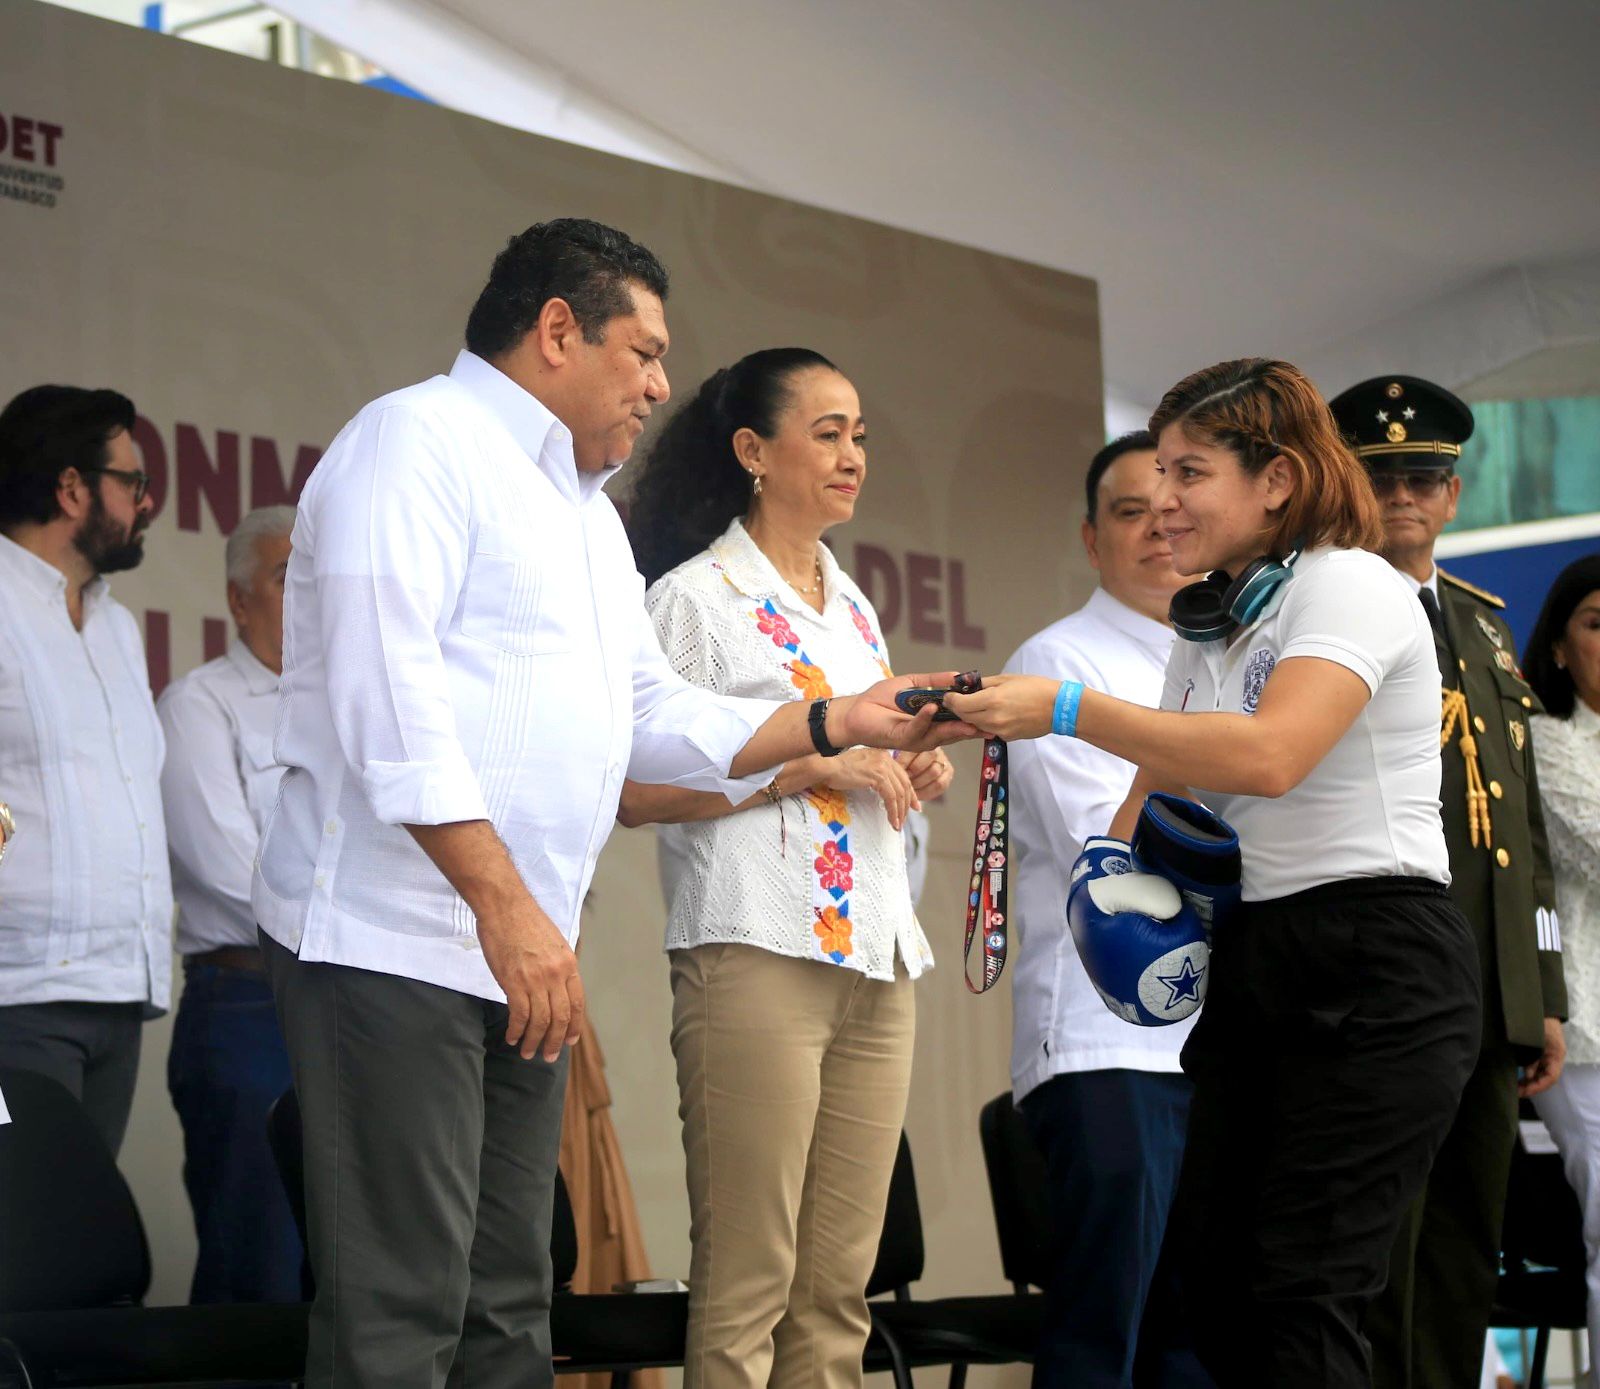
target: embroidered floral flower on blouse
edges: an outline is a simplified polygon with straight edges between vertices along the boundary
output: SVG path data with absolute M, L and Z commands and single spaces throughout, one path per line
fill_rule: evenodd
M 755 612 L 759 629 L 771 637 L 774 645 L 785 649 L 794 650 L 798 648 L 798 639 L 786 617 L 772 610 L 770 605 Z
M 852 619 L 857 631 L 865 642 L 876 651 L 879 646 L 878 640 L 870 625 L 859 607 L 852 601 L 849 606 L 851 611 Z
M 815 810 L 822 824 L 829 827 L 836 826 L 842 828 L 851 824 L 846 794 L 821 783 L 806 790 L 806 799 Z
M 858 633 L 862 639 L 872 650 L 879 666 L 885 677 L 891 677 L 893 672 L 883 657 L 880 642 L 858 604 L 853 598 L 848 600 L 853 622 Z
M 817 845 L 819 853 L 814 862 L 819 884 L 826 892 L 848 892 L 852 887 L 853 856 L 837 843 L 830 842 Z
M 792 682 L 806 701 L 830 697 L 832 693 L 831 686 L 822 668 L 806 660 L 802 657 L 788 664 Z
M 822 953 L 838 964 L 853 953 L 851 921 L 836 907 L 830 906 L 817 911 L 817 920 L 812 928 L 820 941 Z

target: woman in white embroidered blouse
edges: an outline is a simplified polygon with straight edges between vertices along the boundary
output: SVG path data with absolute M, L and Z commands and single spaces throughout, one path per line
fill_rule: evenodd
M 1526 676 L 1547 712 L 1532 719 L 1534 750 L 1555 878 L 1560 937 L 1569 992 L 1566 1065 L 1558 1082 L 1533 1101 L 1560 1149 L 1566 1174 L 1581 1203 L 1588 1264 L 1588 1327 L 1591 1366 L 1600 1366 L 1600 554 L 1571 563 L 1558 577 L 1546 599 L 1525 654 Z M 1591 1369 L 1590 1384 L 1600 1383 L 1600 1374 Z
M 813 755 L 786 764 L 765 791 L 736 806 L 720 795 L 627 783 L 619 815 L 624 824 L 658 823 L 669 914 L 666 938 L 674 1001 L 673 1032 L 690 1197 L 692 1252 L 685 1386 L 857 1385 L 870 1324 L 865 1299 L 908 1095 L 914 1032 L 913 982 L 933 961 L 912 907 L 901 827 L 909 810 L 946 789 L 952 770 L 942 751 L 900 760 L 860 747 L 832 759 Z M 683 677 L 719 693 L 777 699 L 813 699 L 871 684 L 889 672 L 887 648 L 873 606 L 820 542 L 824 531 L 851 518 L 866 474 L 865 429 L 855 388 L 828 360 L 805 349 L 767 349 L 714 374 L 668 423 L 645 464 L 629 519 L 636 555 L 651 586 L 646 599 L 668 658 Z

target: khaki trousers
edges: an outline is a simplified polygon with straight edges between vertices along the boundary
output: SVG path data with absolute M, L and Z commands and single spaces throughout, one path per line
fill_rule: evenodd
M 815 961 L 788 958 L 752 946 L 716 944 L 672 952 L 673 1027 L 690 1203 L 692 1248 L 685 1389 L 798 1389 L 848 1389 L 861 1383 L 861 1358 L 871 1326 L 864 1291 L 874 1263 L 909 1089 L 915 1022 L 914 985 L 902 976 L 891 984 Z

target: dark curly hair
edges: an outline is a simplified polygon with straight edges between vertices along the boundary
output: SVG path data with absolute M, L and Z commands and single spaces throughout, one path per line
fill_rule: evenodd
M 608 321 L 632 310 L 630 284 L 641 284 L 665 302 L 669 287 L 668 271 L 654 254 L 621 231 L 589 219 L 565 218 L 537 224 L 512 237 L 493 263 L 489 279 L 469 314 L 465 336 L 466 349 L 487 360 L 516 346 L 535 325 L 544 305 L 555 297 L 567 302 L 588 343 L 601 343 Z
M 113 390 L 42 384 L 19 393 L 0 413 L 0 530 L 27 523 L 47 524 L 61 513 L 56 494 L 61 473 L 71 467 L 85 474 L 107 463 L 108 443 L 117 433 L 134 431 L 136 409 L 129 398 Z
M 1570 671 L 1556 666 L 1554 646 L 1564 638 L 1567 625 L 1578 606 L 1590 593 L 1600 590 L 1600 554 L 1592 554 L 1580 558 L 1565 567 L 1557 577 L 1545 599 L 1524 653 L 1524 676 L 1549 714 L 1561 718 L 1570 718 L 1574 711 L 1576 692 Z
M 629 531 L 637 563 L 647 582 L 651 582 L 702 550 L 748 509 L 752 483 L 734 453 L 732 438 L 743 427 L 766 439 L 774 436 L 779 416 L 789 403 L 791 381 L 800 372 L 817 368 L 839 371 L 833 363 L 814 350 L 790 347 L 759 350 L 712 374 L 668 420 L 648 454 L 635 486 L 629 513 Z

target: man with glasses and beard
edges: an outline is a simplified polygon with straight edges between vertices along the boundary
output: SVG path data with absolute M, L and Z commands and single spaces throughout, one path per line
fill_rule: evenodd
M 1444 526 L 1455 516 L 1462 485 L 1454 466 L 1475 425 L 1470 409 L 1451 392 L 1419 378 L 1391 374 L 1357 384 L 1329 403 L 1336 420 L 1369 471 L 1385 522 L 1384 556 L 1416 589 L 1433 628 L 1443 687 L 1441 715 L 1442 814 L 1452 879 L 1451 897 L 1473 928 L 1479 947 L 1484 1026 L 1479 1059 L 1422 1195 L 1410 1211 L 1391 1257 L 1388 1287 L 1371 1308 L 1367 1323 L 1376 1389 L 1419 1389 L 1478 1384 L 1495 1287 L 1502 1219 L 1517 1122 L 1517 1099 L 1549 1088 L 1559 1076 L 1565 1051 L 1561 1026 L 1567 1007 L 1552 874 L 1531 746 L 1529 716 L 1543 711 L 1521 675 L 1502 600 L 1438 569 L 1433 548 Z
M 172 899 L 159 782 L 164 749 L 136 619 L 112 597 L 104 575 L 137 566 L 153 508 L 132 436 L 133 403 L 114 391 L 45 384 L 21 393 L 0 412 L 0 799 L 9 804 L 16 824 L 0 880 L 0 1066 L 48 1074 L 75 1094 L 114 1155 L 120 1147 L 132 1103 L 143 1022 L 169 1005 Z

